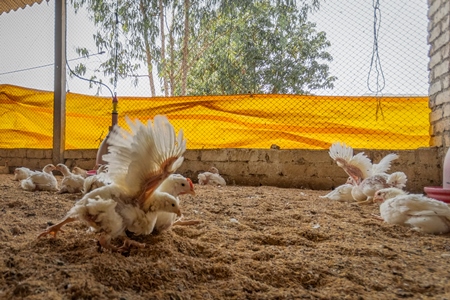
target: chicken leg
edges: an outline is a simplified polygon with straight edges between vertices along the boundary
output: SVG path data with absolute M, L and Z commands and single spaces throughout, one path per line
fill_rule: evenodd
M 176 225 L 181 226 L 187 226 L 200 224 L 203 221 L 199 220 L 191 220 L 183 221 L 179 219 L 180 220 L 175 221 L 173 224 L 174 227 Z
M 111 236 L 108 234 L 103 234 L 98 237 L 98 244 L 99 248 L 98 249 L 100 253 L 103 249 L 105 249 L 110 250 L 114 252 L 124 253 L 129 251 L 129 248 L 132 246 L 139 248 L 144 248 L 145 244 L 144 243 L 140 243 L 130 239 L 127 237 L 122 237 L 122 238 L 124 242 L 122 246 L 121 247 L 117 247 L 111 244 Z
M 48 234 L 52 235 L 55 239 L 56 237 L 56 235 L 59 231 L 64 232 L 61 228 L 62 226 L 66 224 L 78 220 L 75 218 L 66 218 L 60 222 L 47 228 L 45 231 L 38 235 L 38 238 L 40 238 Z
M 380 221 L 384 221 L 384 219 L 380 216 L 375 214 L 371 214 L 372 218 L 373 218 Z
M 115 246 L 110 243 L 111 239 L 111 236 L 108 234 L 101 234 L 98 238 L 98 247 L 99 245 L 98 251 L 101 252 L 102 252 L 103 249 L 107 249 L 112 251 L 115 252 L 123 252 L 121 249 Z
M 118 249 L 121 250 L 127 250 L 132 246 L 138 248 L 145 248 L 146 244 L 144 243 L 140 243 L 131 239 L 127 237 L 122 237 L 123 241 L 123 245 Z

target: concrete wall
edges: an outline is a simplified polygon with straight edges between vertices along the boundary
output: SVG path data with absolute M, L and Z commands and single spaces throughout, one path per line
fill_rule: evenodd
M 290 188 L 300 188 L 322 190 L 329 190 L 345 182 L 347 177 L 344 171 L 329 157 L 328 150 L 302 150 L 250 149 L 221 149 L 217 150 L 188 150 L 185 154 L 185 161 L 178 172 L 190 178 L 196 183 L 198 173 L 208 170 L 212 166 L 216 166 L 229 185 L 248 185 L 253 186 L 266 185 Z M 392 166 L 391 171 L 404 171 L 408 177 L 407 191 L 422 193 L 424 186 L 442 185 L 442 169 L 437 147 L 412 150 L 395 151 L 400 156 Z M 7 160 L 11 173 L 15 167 L 24 166 L 33 169 L 41 169 L 47 164 L 52 163 L 52 149 L 0 149 L 0 165 L 4 165 Z M 85 169 L 92 169 L 95 164 L 97 150 L 70 150 L 64 152 L 65 164 L 71 168 L 78 166 Z M 364 150 L 373 162 L 377 162 L 385 155 L 394 151 Z

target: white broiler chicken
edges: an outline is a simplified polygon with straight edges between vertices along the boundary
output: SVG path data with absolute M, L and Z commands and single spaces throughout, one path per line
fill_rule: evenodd
M 100 165 L 100 166 L 97 170 L 95 175 L 89 176 L 85 178 L 83 188 L 83 194 L 85 194 L 100 187 L 111 184 L 112 182 L 109 177 L 107 171 L 107 165 Z
M 83 176 L 81 177 L 86 178 L 88 177 L 88 173 L 87 170 L 81 168 L 76 166 L 76 167 L 73 168 L 72 171 L 73 174 Z
M 29 169 L 30 168 L 22 167 L 17 167 L 19 168 L 15 168 L 14 173 L 14 179 L 12 180 L 19 181 L 23 180 L 27 178 L 31 175 L 35 173 L 36 172 Z
M 57 168 L 52 164 L 48 164 L 43 168 L 42 172 L 36 171 L 25 179 L 20 181 L 21 186 L 24 190 L 33 191 L 58 191 L 58 184 L 57 180 L 53 174 L 52 171 Z
M 160 184 L 180 167 L 184 159 L 182 155 L 186 149 L 186 142 L 181 129 L 176 137 L 174 128 L 165 116 L 157 115 L 153 121 L 149 120 L 145 125 L 137 119 L 134 123 L 126 116 L 126 120 L 131 130 L 127 131 L 116 125 L 110 133 L 108 153 L 102 157 L 108 164 L 108 174 L 112 183 L 94 190 L 84 195 L 67 214 L 61 222 L 50 227 L 39 235 L 39 238 L 48 234 L 55 236 L 64 224 L 78 220 L 83 222 L 89 226 L 97 233 L 100 246 L 106 249 L 121 251 L 131 246 L 144 247 L 145 245 L 132 240 L 126 236 L 125 231 L 127 230 L 135 234 L 148 234 L 151 224 L 155 222 L 154 216 L 148 212 L 164 211 L 174 213 L 181 217 L 181 212 L 177 198 L 165 192 L 157 193 L 156 197 L 151 197 Z M 121 238 L 124 242 L 121 248 L 116 247 L 110 242 L 116 238 Z
M 380 209 L 380 216 L 375 216 L 389 224 L 409 225 L 415 230 L 420 231 L 425 233 L 436 234 L 446 233 L 450 232 L 450 207 L 444 202 L 427 197 L 421 194 L 409 194 L 400 189 L 394 188 L 388 188 L 379 190 L 374 194 L 374 202 L 381 202 Z
M 353 155 L 353 149 L 349 146 L 343 143 L 334 143 L 330 148 L 329 154 L 344 171 L 350 176 L 346 183 L 352 183 L 353 187 L 351 193 L 353 198 L 359 203 L 366 203 L 373 200 L 372 199 L 374 192 L 382 188 L 393 187 L 403 188 L 405 185 L 407 180 L 406 175 L 402 172 L 396 172 L 389 175 L 385 173 L 390 169 L 392 161 L 398 158 L 398 155 L 393 153 L 387 155 L 377 164 L 373 164 L 370 160 L 363 152 Z
M 401 189 L 405 187 L 407 180 L 407 176 L 402 172 L 395 172 L 391 174 L 379 174 L 373 175 L 365 179 L 360 183 L 355 185 L 352 191 L 353 195 L 358 194 L 363 194 L 367 199 L 367 201 L 372 201 L 375 192 L 381 189 L 388 188 L 392 187 Z
M 191 180 L 179 174 L 172 174 L 162 183 L 151 197 L 157 197 L 159 193 L 164 192 L 168 193 L 177 198 L 179 202 L 179 195 L 188 194 L 195 195 L 194 186 Z M 158 234 L 170 228 L 175 225 L 195 225 L 200 223 L 202 221 L 194 220 L 189 220 L 185 221 L 181 220 L 181 218 L 177 220 L 177 215 L 173 213 L 162 211 L 156 212 L 156 221 L 152 233 Z
M 226 186 L 226 182 L 224 178 L 220 175 L 218 169 L 214 167 L 210 167 L 209 171 L 198 174 L 198 183 L 201 185 L 207 185 L 222 186 Z
M 62 173 L 63 175 L 63 180 L 62 178 L 60 189 L 58 193 L 78 193 L 82 191 L 84 182 L 84 177 L 80 175 L 73 174 L 66 165 L 65 165 L 61 163 L 56 165 L 56 169 Z
M 351 184 L 346 183 L 344 184 L 339 186 L 327 194 L 323 196 L 319 196 L 319 198 L 335 201 L 351 202 L 354 201 L 352 194 L 353 185 Z

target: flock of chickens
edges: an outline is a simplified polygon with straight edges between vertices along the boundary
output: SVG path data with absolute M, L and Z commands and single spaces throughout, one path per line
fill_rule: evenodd
M 183 155 L 186 150 L 186 141 L 181 129 L 176 136 L 175 129 L 165 116 L 158 115 L 145 124 L 138 120 L 132 121 L 126 116 L 129 132 L 116 125 L 110 135 L 108 153 L 102 157 L 107 164 L 99 167 L 95 174 L 91 175 L 85 170 L 76 167 L 71 171 L 63 164 L 45 166 L 42 171 L 32 171 L 24 167 L 16 168 L 14 178 L 19 181 L 22 188 L 29 191 L 43 190 L 61 193 L 82 193 L 82 197 L 74 205 L 60 222 L 47 228 L 38 237 L 49 235 L 55 237 L 65 224 L 76 221 L 84 222 L 91 231 L 96 233 L 99 245 L 104 249 L 121 252 L 128 251 L 130 247 L 145 247 L 145 244 L 133 240 L 132 236 L 157 234 L 177 225 L 191 225 L 200 224 L 200 220 L 183 220 L 179 196 L 185 194 L 195 195 L 194 186 L 190 179 L 175 173 L 184 161 Z M 380 216 L 373 216 L 389 223 L 408 225 L 417 230 L 429 233 L 445 233 L 450 231 L 450 209 L 445 203 L 420 195 L 409 194 L 402 189 L 406 186 L 407 176 L 402 172 L 388 173 L 392 161 L 398 158 L 398 154 L 390 154 L 374 165 L 364 153 L 353 154 L 353 149 L 345 144 L 335 143 L 330 148 L 329 155 L 349 176 L 347 182 L 323 197 L 332 200 L 361 203 L 380 202 Z M 226 186 L 226 182 L 215 167 L 198 175 L 198 184 Z M 59 188 L 52 171 L 59 170 L 64 175 Z M 119 247 L 111 242 L 116 239 L 121 239 L 123 243 Z
M 121 252 L 128 251 L 130 246 L 145 248 L 145 244 L 139 243 L 128 236 L 157 234 L 177 225 L 191 225 L 200 224 L 199 220 L 183 220 L 181 210 L 179 196 L 185 194 L 195 195 L 194 186 L 191 180 L 175 172 L 183 162 L 183 155 L 186 150 L 186 141 L 181 129 L 176 136 L 174 128 L 165 116 L 156 116 L 153 121 L 150 120 L 145 124 L 138 120 L 132 121 L 126 118 L 130 131 L 115 126 L 108 140 L 110 152 L 102 157 L 107 164 L 99 167 L 94 175 L 89 176 L 88 172 L 77 167 L 71 171 L 63 164 L 45 166 L 42 171 L 35 171 L 22 167 L 15 169 L 14 179 L 20 181 L 21 188 L 30 191 L 42 190 L 60 193 L 83 193 L 81 197 L 60 222 L 47 228 L 39 237 L 50 235 L 55 236 L 65 224 L 75 221 L 83 221 L 97 236 L 99 245 L 104 249 Z M 207 172 L 198 174 L 199 184 L 223 186 L 227 184 L 216 168 L 212 168 Z M 63 176 L 60 187 L 52 171 L 59 170 Z M 111 241 L 117 238 L 123 241 L 122 246 L 116 246 Z
M 374 215 L 374 217 L 387 223 L 404 225 L 409 226 L 414 230 L 433 234 L 450 233 L 450 207 L 445 203 L 425 196 L 421 194 L 410 194 L 404 190 L 407 180 L 407 176 L 402 172 L 387 173 L 391 166 L 392 161 L 398 158 L 398 155 L 393 153 L 387 155 L 377 164 L 373 164 L 369 158 L 362 152 L 354 155 L 352 148 L 342 143 L 334 143 L 329 150 L 329 155 L 349 176 L 346 183 L 339 186 L 326 195 L 321 197 L 329 200 L 355 202 L 357 204 L 378 202 L 380 205 L 380 215 Z

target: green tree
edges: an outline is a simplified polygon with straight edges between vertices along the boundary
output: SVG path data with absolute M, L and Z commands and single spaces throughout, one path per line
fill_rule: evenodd
M 315 24 L 307 21 L 307 17 L 310 6 L 304 6 L 300 9 L 295 5 L 282 4 L 279 0 L 274 3 L 267 1 L 253 1 L 245 6 L 226 7 L 219 11 L 216 17 L 203 22 L 199 31 L 201 37 L 191 40 L 191 52 L 196 53 L 197 57 L 191 57 L 194 61 L 190 69 L 188 85 L 190 94 L 227 94 L 250 93 L 282 93 L 307 94 L 317 89 L 332 88 L 336 78 L 330 75 L 327 63 L 333 59 L 325 49 L 330 46 L 325 33 L 315 31 Z
M 136 84 L 140 76 L 137 72 L 143 64 L 147 70 L 146 78 L 148 76 L 151 96 L 156 96 L 156 92 L 153 68 L 160 55 L 160 48 L 155 46 L 160 30 L 157 23 L 158 17 L 158 2 L 145 0 L 128 1 L 120 0 L 115 1 L 93 0 L 70 0 L 76 11 L 85 5 L 88 10 L 90 18 L 97 27 L 97 31 L 93 37 L 97 46 L 99 51 L 105 51 L 109 54 L 107 60 L 100 64 L 96 72 L 103 72 L 105 76 L 110 76 L 110 82 L 113 83 L 117 81 L 116 74 L 122 78 L 132 77 Z M 85 71 L 80 64 L 76 69 L 80 75 L 84 75 Z M 76 50 L 80 53 L 88 54 L 88 50 L 80 47 Z M 92 79 L 97 78 L 93 75 Z
M 307 21 L 308 12 L 312 9 L 318 8 L 318 0 L 296 2 L 291 0 L 282 1 L 258 0 L 225 1 L 163 0 L 116 1 L 94 0 L 71 0 L 76 9 L 85 5 L 98 29 L 94 37 L 99 50 L 109 52 L 109 58 L 99 66 L 98 71 L 110 76 L 117 74 L 123 78 L 131 76 L 136 83 L 140 75 L 136 73 L 142 65 L 146 67 L 150 86 L 151 96 L 156 96 L 155 81 L 159 80 L 161 88 L 165 95 L 222 94 L 249 93 L 288 93 L 303 94 L 310 93 L 316 89 L 332 88 L 336 77 L 330 76 L 327 62 L 332 60 L 331 55 L 324 50 L 330 45 L 324 32 L 317 32 L 313 23 Z M 80 73 L 85 72 L 85 68 L 81 64 L 75 69 Z M 80 53 L 86 54 L 87 50 L 80 47 Z M 111 82 L 118 78 L 111 77 Z

